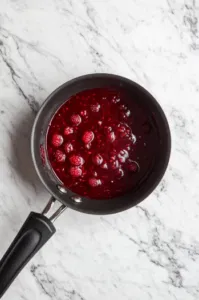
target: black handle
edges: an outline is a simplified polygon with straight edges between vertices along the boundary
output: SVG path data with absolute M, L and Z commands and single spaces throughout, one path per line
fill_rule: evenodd
M 54 226 L 51 221 L 44 216 L 37 213 L 31 212 L 27 219 L 14 240 L 0 262 L 0 299 L 22 269 L 44 244 L 49 240 L 56 230 Z

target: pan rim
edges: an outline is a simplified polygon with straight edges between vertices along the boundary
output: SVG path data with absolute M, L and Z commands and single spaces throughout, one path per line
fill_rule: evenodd
M 31 151 L 33 163 L 38 176 L 45 187 L 49 193 L 62 203 L 71 208 L 78 211 L 91 214 L 101 215 L 117 213 L 128 209 L 136 205 L 141 202 L 149 196 L 158 185 L 164 175 L 168 165 L 171 152 L 171 135 L 169 125 L 165 114 L 159 103 L 157 101 L 148 91 L 137 83 L 127 78 L 123 77 L 119 75 L 106 73 L 97 73 L 93 74 L 91 73 L 74 78 L 64 83 L 55 89 L 46 99 L 41 106 L 37 114 L 32 128 L 31 139 Z M 135 200 L 124 206 L 108 210 L 102 210 L 98 211 L 94 209 L 81 209 L 81 207 L 75 204 L 71 204 L 70 202 L 66 204 L 59 193 L 55 193 L 49 186 L 42 175 L 40 171 L 39 165 L 35 153 L 34 144 L 34 140 L 36 128 L 39 119 L 46 105 L 51 99 L 55 97 L 58 92 L 65 88 L 82 80 L 96 78 L 101 79 L 99 78 L 108 79 L 116 79 L 136 87 L 140 90 L 147 96 L 148 96 L 157 108 L 160 116 L 163 122 L 165 127 L 165 131 L 167 135 L 167 149 L 164 160 L 164 163 L 158 175 L 146 193 L 139 197 Z M 119 197 L 105 200 L 98 200 L 90 199 L 90 201 L 114 201 Z

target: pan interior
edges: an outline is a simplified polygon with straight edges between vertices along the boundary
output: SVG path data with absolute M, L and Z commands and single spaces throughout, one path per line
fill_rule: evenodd
M 106 74 L 96 74 L 94 75 L 88 75 L 77 78 L 64 84 L 49 96 L 42 106 L 37 116 L 33 127 L 32 136 L 32 154 L 35 167 L 40 178 L 50 193 L 54 195 L 59 201 L 76 210 L 83 212 L 97 214 L 105 214 L 112 213 L 124 210 L 137 204 L 149 195 L 157 185 L 161 179 L 164 173 L 168 163 L 170 152 L 170 133 L 167 121 L 161 108 L 154 98 L 144 89 L 135 83 L 125 78 L 119 76 Z M 157 135 L 157 141 L 156 152 L 150 167 L 143 177 L 139 181 L 137 185 L 129 192 L 119 197 L 103 200 L 98 200 L 81 197 L 81 199 L 75 194 L 69 190 L 64 194 L 58 187 L 61 183 L 50 166 L 46 153 L 46 135 L 50 121 L 57 110 L 64 102 L 72 96 L 84 90 L 92 89 L 99 88 L 124 89 L 133 101 L 137 101 L 149 114 Z

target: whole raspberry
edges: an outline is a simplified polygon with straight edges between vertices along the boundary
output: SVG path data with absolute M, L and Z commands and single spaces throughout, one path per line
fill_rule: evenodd
M 97 177 L 98 175 L 98 173 L 94 170 L 92 170 L 91 173 L 92 176 Z
M 88 114 L 87 110 L 84 110 L 80 112 L 80 115 L 83 117 L 87 117 L 88 115 Z
M 108 164 L 107 163 L 103 163 L 101 166 L 102 169 L 108 169 Z
M 68 126 L 68 128 L 67 126 L 64 130 L 64 135 L 68 135 L 73 134 L 74 130 L 73 132 L 73 128 Z
M 70 117 L 72 118 L 70 118 L 72 123 L 77 126 L 78 125 L 80 124 L 82 120 L 80 116 L 81 115 L 75 114 Z
M 111 168 L 115 170 L 115 169 L 119 168 L 119 164 L 118 160 L 112 160 L 114 161 L 110 161 L 110 164 Z
M 55 160 L 58 162 L 64 162 L 66 158 L 66 155 L 60 150 L 56 150 L 55 155 Z
M 101 180 L 93 177 L 91 178 L 89 178 L 88 182 L 91 187 L 96 187 L 101 185 Z
M 53 146 L 58 147 L 62 145 L 63 141 L 64 140 L 62 136 L 58 134 L 54 134 L 52 137 L 52 144 Z
M 97 154 L 93 156 L 92 159 L 92 160 L 94 164 L 99 166 L 100 165 L 101 165 L 103 161 L 103 157 L 99 154 Z
M 70 173 L 72 177 L 80 177 L 82 174 L 82 169 L 80 167 L 74 166 L 76 167 L 71 167 L 70 169 Z
M 66 153 L 69 153 L 73 151 L 73 145 L 71 143 L 67 143 L 64 145 L 64 149 Z
M 129 154 L 127 150 L 123 149 L 124 150 L 120 150 L 120 152 L 118 154 L 118 158 L 121 163 L 124 163 L 129 156 Z
M 126 145 L 124 146 L 127 151 L 130 151 L 131 149 L 131 143 L 126 143 Z
M 116 138 L 116 137 L 114 132 L 109 132 L 107 135 L 107 140 L 110 142 L 114 142 Z
M 117 160 L 115 155 L 112 155 L 109 160 L 109 162 L 111 169 L 115 169 L 114 170 L 118 168 L 119 168 L 119 164 L 118 160 Z
M 83 134 L 82 139 L 82 141 L 86 144 L 88 144 L 92 142 L 94 138 L 94 133 L 91 131 L 87 131 Z
M 77 155 L 72 155 L 69 159 L 71 164 L 75 166 L 82 166 L 84 164 L 84 160 L 81 156 Z
M 116 173 L 116 177 L 117 179 L 121 179 L 124 175 L 124 171 L 120 168 L 121 169 L 117 169 Z
M 128 162 L 128 166 L 127 164 L 129 171 L 135 172 L 138 172 L 140 168 L 138 163 L 135 161 L 129 159 Z
M 118 128 L 117 129 L 118 133 L 119 131 L 120 137 L 124 138 L 127 137 L 128 137 L 131 132 L 130 128 L 129 127 L 122 124 L 119 124 Z

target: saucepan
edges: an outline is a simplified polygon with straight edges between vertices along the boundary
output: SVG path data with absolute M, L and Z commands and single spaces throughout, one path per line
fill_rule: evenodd
M 22 269 L 37 252 L 54 234 L 56 230 L 53 224 L 55 220 L 67 207 L 83 213 L 103 215 L 120 212 L 130 208 L 142 201 L 153 191 L 163 177 L 169 161 L 171 146 L 171 137 L 168 122 L 162 109 L 158 103 L 148 91 L 136 83 L 126 78 L 120 76 L 109 74 L 92 74 L 76 78 L 70 81 L 65 83 L 54 91 L 47 99 L 41 107 L 37 115 L 33 126 L 31 140 L 31 149 L 34 166 L 40 179 L 51 195 L 50 201 L 48 203 L 42 213 L 31 212 L 14 240 L 0 262 L 0 298 L 5 292 Z M 156 151 L 152 165 L 144 177 L 131 191 L 126 193 L 121 196 L 106 200 L 92 199 L 80 196 L 65 187 L 53 172 L 47 157 L 46 146 L 46 135 L 50 121 L 55 113 L 62 104 L 73 95 L 84 90 L 92 89 L 93 88 L 110 88 L 117 89 L 121 88 L 126 91 L 142 106 L 147 109 L 154 127 L 158 136 L 158 142 L 156 146 Z M 55 201 L 59 201 L 60 205 L 58 209 L 52 212 Z

